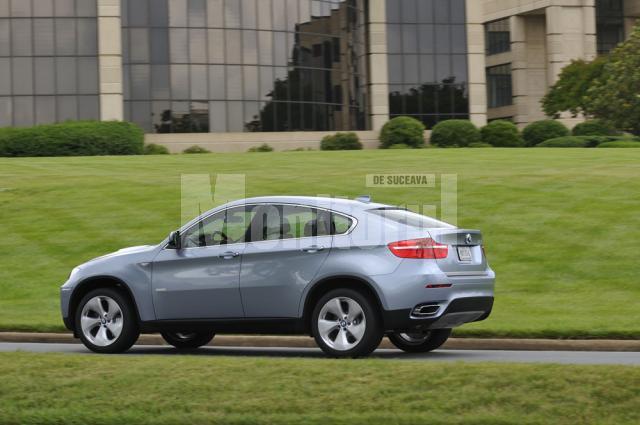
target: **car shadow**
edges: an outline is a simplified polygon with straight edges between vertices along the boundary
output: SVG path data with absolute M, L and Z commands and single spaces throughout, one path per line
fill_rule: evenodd
M 179 350 L 169 346 L 135 346 L 122 355 L 183 355 L 209 357 L 218 357 L 222 356 L 243 357 L 280 358 L 311 358 L 330 359 L 320 349 L 314 348 L 290 348 L 268 347 L 253 348 L 241 347 L 229 347 L 209 346 L 191 350 Z M 442 360 L 455 361 L 464 354 L 456 351 L 446 350 L 440 350 L 428 353 L 405 353 L 399 350 L 387 349 L 379 349 L 369 356 L 371 358 L 386 359 L 409 360 L 413 359 L 420 360 Z

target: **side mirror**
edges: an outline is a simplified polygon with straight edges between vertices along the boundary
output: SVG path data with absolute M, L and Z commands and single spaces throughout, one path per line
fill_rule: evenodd
M 168 248 L 173 249 L 180 250 L 182 246 L 181 245 L 181 236 L 180 231 L 174 231 L 170 233 L 169 237 L 169 241 Z

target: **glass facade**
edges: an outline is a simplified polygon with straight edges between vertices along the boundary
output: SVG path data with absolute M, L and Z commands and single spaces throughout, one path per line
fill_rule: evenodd
M 503 19 L 503 20 L 491 22 L 485 25 L 485 32 L 487 55 L 492 55 L 511 51 L 510 26 L 509 19 Z
M 0 126 L 23 126 L 81 119 L 100 119 L 97 47 L 97 0 L 0 0 Z
M 387 12 L 388 58 L 390 93 L 390 117 L 402 115 L 413 116 L 422 121 L 431 129 L 439 121 L 453 118 L 468 119 L 469 109 L 467 77 L 467 49 L 465 17 L 465 0 L 387 0 L 386 5 Z
M 364 11 L 364 0 L 123 0 L 123 57 L 125 105 L 125 118 L 142 126 L 145 130 L 162 133 L 205 132 L 237 132 L 321 130 L 359 130 L 367 128 L 366 69 Z
M 624 19 L 624 0 L 596 0 L 596 16 L 597 38 L 597 47 L 599 55 L 608 53 L 616 47 L 619 43 L 623 42 L 625 38 Z
M 511 64 L 506 64 L 487 68 L 487 82 L 488 104 L 488 108 L 494 108 L 506 106 L 513 104 L 512 73 Z

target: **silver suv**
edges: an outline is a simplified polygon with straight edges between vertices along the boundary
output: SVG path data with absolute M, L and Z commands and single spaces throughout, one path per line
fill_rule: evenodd
M 102 353 L 124 352 L 134 344 L 140 333 L 160 332 L 168 343 L 180 349 L 193 349 L 209 343 L 216 333 L 287 334 L 311 334 L 325 353 L 337 357 L 366 356 L 376 349 L 385 333 L 398 348 L 410 352 L 426 352 L 438 348 L 446 341 L 454 327 L 487 318 L 492 310 L 495 275 L 486 262 L 481 233 L 475 230 L 462 230 L 443 222 L 396 207 L 371 202 L 367 199 L 352 200 L 304 197 L 261 197 L 232 202 L 203 214 L 176 231 L 158 245 L 127 248 L 90 261 L 75 268 L 61 289 L 61 307 L 64 324 L 91 350 Z

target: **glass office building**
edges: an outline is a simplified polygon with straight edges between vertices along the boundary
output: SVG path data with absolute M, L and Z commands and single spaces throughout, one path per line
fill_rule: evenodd
M 465 0 L 387 0 L 386 6 L 388 46 L 389 90 L 390 117 L 405 115 L 412 116 L 424 122 L 427 128 L 431 128 L 440 121 L 448 119 L 468 119 L 469 108 L 467 84 L 467 39 L 465 5 Z
M 129 0 L 124 2 L 122 23 L 125 94 L 125 117 L 139 124 L 149 132 L 228 132 L 362 130 L 367 128 L 365 0 L 323 1 L 299 0 Z
M 205 133 L 238 135 L 247 139 L 251 133 L 370 131 L 370 140 L 389 118 L 406 114 L 422 121 L 430 128 L 446 119 L 469 119 L 480 125 L 493 118 L 513 118 L 519 125 L 540 118 L 539 98 L 565 63 L 556 58 L 590 57 L 609 51 L 629 34 L 630 24 L 640 12 L 640 0 L 549 0 L 543 4 L 536 0 L 283 0 L 0 0 L 0 126 L 21 126 L 86 119 L 129 120 L 139 124 L 147 133 L 164 134 Z M 530 48 L 543 53 L 546 63 L 528 63 L 512 60 Z M 561 23 L 550 32 L 544 27 Z M 517 81 L 529 81 L 527 88 Z
M 0 126 L 25 126 L 70 120 L 100 119 L 99 103 L 98 70 L 97 4 L 95 0 L 24 0 L 16 1 L 0 0 Z

